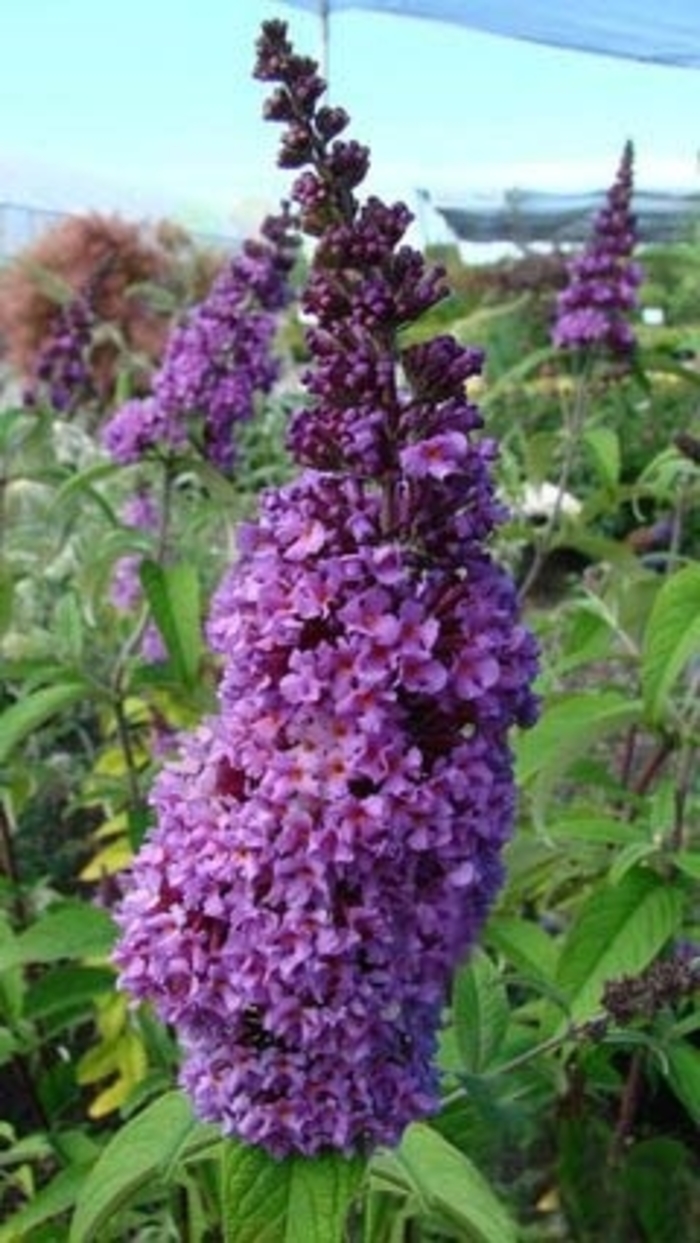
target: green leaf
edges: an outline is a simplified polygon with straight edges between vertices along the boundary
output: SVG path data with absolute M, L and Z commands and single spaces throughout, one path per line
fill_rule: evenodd
M 694 370 L 675 360 L 666 352 L 649 348 L 645 351 L 643 361 L 646 372 L 656 372 L 668 374 L 684 381 L 694 387 L 700 386 L 700 375 Z
M 458 971 L 453 985 L 452 1008 L 457 1044 L 464 1069 L 477 1076 L 487 1070 L 501 1046 L 509 1024 L 509 1010 L 504 987 L 499 973 L 487 955 L 482 950 L 475 950 L 468 965 Z
M 539 371 L 542 366 L 557 357 L 557 351 L 554 347 L 548 346 L 529 353 L 523 360 L 503 374 L 497 381 L 489 385 L 485 393 L 483 402 L 485 406 L 506 391 L 518 386 L 534 372 Z
M 26 259 L 21 262 L 23 267 L 45 297 L 60 306 L 68 306 L 75 298 L 75 291 L 68 281 L 42 264 L 32 259 Z
M 344 1236 L 344 1224 L 365 1172 L 365 1162 L 359 1159 L 348 1160 L 339 1154 L 331 1153 L 315 1158 L 291 1157 L 278 1162 L 261 1149 L 230 1141 L 224 1148 L 223 1179 L 224 1236 L 226 1243 L 340 1243 Z
M 13 609 L 14 577 L 9 567 L 4 564 L 0 563 L 0 636 L 8 629 L 12 619 Z
M 680 1141 L 660 1135 L 634 1144 L 621 1171 L 630 1204 L 643 1229 L 643 1237 L 651 1243 L 675 1243 L 688 1237 L 688 1189 L 692 1178 L 689 1152 Z
M 617 885 L 631 869 L 658 853 L 659 848 L 657 842 L 640 840 L 629 844 L 617 853 L 608 873 L 608 879 L 611 885 Z
M 608 733 L 613 732 L 637 719 L 639 714 L 639 704 L 616 690 L 593 690 L 568 693 L 553 702 L 546 709 L 534 728 L 518 736 L 516 746 L 517 775 L 519 782 L 525 784 L 554 770 L 560 773 L 579 756 L 588 752 L 592 743 Z
M 115 934 L 115 925 L 109 913 L 101 908 L 76 901 L 58 904 L 48 910 L 39 920 L 13 939 L 3 940 L 0 950 L 0 971 L 19 964 L 52 962 L 66 958 L 77 959 L 106 956 L 111 950 Z
M 545 431 L 531 434 L 527 439 L 524 446 L 524 467 L 527 480 L 536 484 L 547 481 L 555 468 L 555 463 L 560 447 L 560 438 L 557 433 Z M 532 529 L 530 525 L 527 535 L 532 538 Z M 517 513 L 517 501 L 515 507 Z
M 25 1017 L 31 1020 L 44 1019 L 67 1012 L 71 1014 L 90 1005 L 96 997 L 113 989 L 115 984 L 115 972 L 108 967 L 57 967 L 47 972 L 28 988 L 25 1001 Z
M 61 1171 L 22 1208 L 0 1228 L 0 1243 L 17 1243 L 31 1237 L 28 1232 L 34 1230 L 72 1207 L 89 1172 L 89 1167 L 75 1165 Z M 63 1230 L 56 1238 L 64 1238 Z
M 673 575 L 664 583 L 655 600 L 645 634 L 642 670 L 642 683 L 645 705 L 652 722 L 658 723 L 663 720 L 669 694 L 692 657 L 700 653 L 700 565 L 690 564 Z
M 9 707 L 0 716 L 0 764 L 6 762 L 14 748 L 23 742 L 33 733 L 59 712 L 86 698 L 89 693 L 88 683 L 71 680 L 37 690 Z
M 373 1179 L 364 1200 L 364 1206 L 362 1218 L 363 1226 L 362 1240 L 366 1243 L 403 1243 L 407 1237 L 411 1217 L 415 1216 L 416 1204 L 396 1193 L 392 1186 L 387 1187 L 383 1185 L 380 1179 Z
M 669 1065 L 668 1080 L 673 1092 L 687 1110 L 696 1125 L 700 1125 L 700 1049 L 686 1041 L 680 1041 L 669 1046 L 666 1051 Z
M 587 598 L 577 602 L 575 610 L 571 612 L 571 617 L 565 633 L 561 653 L 557 655 L 553 665 L 553 671 L 558 678 L 583 664 L 603 658 L 609 653 L 611 642 L 611 629 L 610 620 L 607 615 L 602 615 L 600 607 L 590 604 Z
M 125 291 L 126 296 L 142 302 L 155 312 L 172 316 L 178 311 L 178 300 L 174 291 L 152 281 L 144 280 L 130 284 Z
M 592 456 L 598 475 L 604 486 L 612 490 L 617 486 L 620 477 L 621 459 L 619 439 L 616 433 L 609 427 L 599 426 L 589 428 L 584 431 L 582 439 Z
M 486 936 L 489 945 L 501 953 L 512 966 L 524 976 L 552 984 L 555 974 L 559 943 L 539 925 L 530 920 L 514 917 L 496 916 L 487 925 Z
M 177 675 L 188 688 L 194 686 L 199 669 L 202 651 L 200 587 L 196 570 L 192 565 L 182 562 L 166 568 L 151 560 L 145 560 L 140 567 L 141 581 L 156 624 L 162 636 Z
M 649 844 L 647 835 L 633 822 L 627 822 L 594 810 L 574 809 L 570 811 L 563 810 L 549 826 L 549 833 L 557 841 L 579 840 L 593 844 L 616 845 L 627 847 L 633 844 Z
M 83 618 L 78 595 L 74 592 L 68 589 L 59 599 L 55 609 L 53 630 L 55 637 L 56 649 L 66 659 L 77 665 L 81 662 L 83 656 L 84 638 Z
M 644 969 L 676 931 L 682 915 L 682 897 L 680 892 L 650 871 L 640 868 L 627 872 L 619 885 L 595 890 L 581 910 L 577 919 L 567 934 L 559 959 L 556 982 L 569 1004 L 571 1021 L 578 1022 L 588 1020 L 599 1012 L 604 984 L 609 980 L 638 973 Z
M 396 1153 L 381 1155 L 378 1168 L 382 1177 L 404 1186 L 407 1192 L 416 1196 L 425 1215 L 440 1228 L 452 1231 L 462 1243 L 516 1243 L 516 1229 L 505 1207 L 495 1195 L 482 1175 L 468 1158 L 427 1125 L 418 1123 L 409 1126 Z M 372 1171 L 370 1166 L 370 1187 Z
M 673 860 L 674 864 L 685 874 L 696 880 L 700 880 L 700 851 L 684 851 L 674 855 Z
M 120 526 L 119 519 L 112 506 L 95 485 L 118 472 L 121 468 L 117 463 L 100 461 L 92 464 L 82 470 L 72 474 L 58 489 L 52 503 L 52 508 L 59 509 L 69 501 L 77 497 L 82 501 L 87 497 L 104 513 L 113 526 Z
M 166 1184 L 172 1180 L 176 1166 L 187 1141 L 197 1124 L 188 1101 L 181 1092 L 171 1092 L 159 1099 L 127 1122 L 109 1141 L 91 1171 L 78 1196 L 69 1234 L 69 1243 L 90 1243 L 101 1238 L 105 1224 L 143 1189 L 152 1183 Z
M 0 411 L 0 453 L 6 453 L 11 447 L 11 439 L 15 428 L 27 423 L 27 410 L 23 408 L 10 408 Z
M 567 526 L 560 536 L 553 541 L 552 548 L 559 546 L 578 551 L 594 562 L 607 562 L 620 571 L 630 572 L 638 565 L 636 557 L 632 550 L 624 543 L 600 534 L 585 520 L 587 516 L 585 512 L 578 524 Z
M 13 1056 L 18 1047 L 16 1038 L 9 1028 L 0 1026 L 0 1066 L 6 1064 Z
M 566 694 L 553 701 L 532 729 L 518 736 L 516 743 L 516 774 L 519 785 L 532 787 L 538 818 L 552 790 L 576 760 L 589 754 L 592 748 L 608 736 L 638 721 L 642 705 L 636 700 L 615 690 L 597 689 Z

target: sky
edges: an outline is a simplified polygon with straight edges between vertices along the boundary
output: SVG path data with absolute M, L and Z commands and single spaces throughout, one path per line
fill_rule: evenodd
M 113 209 L 138 217 L 172 214 L 196 228 L 220 232 L 247 230 L 288 190 L 290 176 L 274 169 L 277 127 L 260 119 L 265 87 L 251 79 L 255 41 L 262 19 L 284 17 L 298 51 L 320 56 L 319 19 L 273 0 L 7 0 L 2 13 L 2 72 L 0 76 L 0 199 L 59 210 Z M 634 140 L 637 156 L 637 184 L 648 188 L 700 190 L 699 150 L 700 72 L 647 65 L 538 46 L 439 23 L 380 14 L 340 12 L 331 21 L 330 98 L 350 111 L 353 123 L 348 133 L 372 147 L 372 171 L 368 189 L 389 198 L 404 197 L 416 211 L 416 188 L 427 189 L 437 202 L 514 189 L 604 189 L 611 181 L 625 140 Z M 439 240 L 437 217 L 419 221 L 426 240 Z

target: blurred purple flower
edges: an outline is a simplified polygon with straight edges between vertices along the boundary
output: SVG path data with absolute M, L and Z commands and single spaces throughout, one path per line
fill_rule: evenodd
M 511 830 L 515 798 L 508 730 L 534 721 L 535 644 L 518 619 L 515 587 L 483 545 L 502 515 L 490 473 L 496 446 L 477 435 L 482 418 L 464 394 L 464 380 L 479 373 L 481 355 L 446 338 L 402 350 L 399 331 L 442 296 L 444 280 L 401 240 L 411 217 L 404 205 L 357 204 L 351 192 L 366 161 L 361 148 L 336 139 L 347 119 L 316 106 L 323 89 L 313 62 L 293 54 L 282 22 L 264 24 L 256 76 L 278 83 L 267 112 L 292 124 L 284 162 L 314 161 L 294 190 L 305 227 L 319 238 L 305 300 L 313 362 L 306 379 L 311 401 L 292 421 L 289 443 L 302 469 L 294 483 L 262 494 L 258 518 L 239 528 L 239 556 L 214 598 L 207 635 L 222 664 L 218 713 L 182 742 L 179 759 L 165 766 L 151 795 L 158 822 L 134 863 L 118 918 L 123 932 L 116 953 L 122 986 L 177 1028 L 184 1052 L 182 1080 L 203 1117 L 278 1156 L 335 1148 L 348 1152 L 396 1142 L 406 1124 L 438 1107 L 435 1041 L 453 970 L 474 942 L 502 880 L 501 849 Z
M 135 462 L 148 451 L 181 452 L 191 434 L 207 458 L 223 471 L 231 471 L 235 457 L 235 427 L 253 416 L 257 397 L 270 391 L 279 373 L 273 350 L 278 314 L 290 297 L 289 276 L 294 260 L 295 244 L 292 218 L 286 209 L 280 216 L 271 216 L 264 222 L 260 239 L 246 241 L 241 252 L 229 261 L 216 279 L 207 297 L 170 333 L 162 363 L 154 376 L 151 397 L 126 403 L 103 428 L 103 444 L 118 462 Z
M 102 427 L 102 443 L 110 455 L 118 462 L 124 465 L 136 463 L 148 452 L 154 450 L 177 452 L 183 450 L 187 443 L 187 431 L 185 426 L 172 419 L 153 396 L 132 398 L 119 408 L 109 421 Z
M 614 183 L 608 193 L 606 203 L 596 217 L 591 238 L 583 251 L 572 259 L 569 265 L 569 283 L 557 299 L 557 317 L 552 333 L 553 345 L 572 350 L 601 348 L 614 355 L 627 355 L 634 350 L 635 338 L 628 316 L 637 304 L 637 290 L 642 278 L 641 269 L 632 259 L 636 241 L 635 221 L 631 208 L 633 185 L 633 146 L 628 142 L 625 147 Z
M 26 405 L 34 405 L 46 399 L 55 411 L 69 415 L 96 396 L 92 373 L 88 357 L 96 320 L 88 295 L 76 297 L 58 309 L 49 337 L 42 346 L 34 364 L 34 377 L 25 394 Z

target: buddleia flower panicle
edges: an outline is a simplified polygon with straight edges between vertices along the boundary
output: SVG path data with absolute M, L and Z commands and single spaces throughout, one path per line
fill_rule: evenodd
M 404 348 L 401 333 L 445 293 L 444 277 L 402 240 L 411 218 L 406 206 L 354 197 L 367 165 L 366 149 L 340 138 L 347 116 L 322 104 L 323 84 L 312 61 L 294 54 L 282 22 L 268 22 L 259 41 L 256 75 L 274 86 L 266 114 L 283 123 L 282 163 L 300 168 L 291 196 L 317 244 L 303 306 L 311 319 L 307 403 L 292 419 L 288 440 L 300 472 L 290 484 L 263 493 L 257 518 L 240 526 L 238 557 L 214 595 L 207 636 L 222 665 L 218 711 L 181 742 L 180 756 L 163 768 L 151 795 L 157 822 L 127 877 L 116 957 L 123 989 L 148 1002 L 178 1031 L 183 1053 L 181 1078 L 201 1116 L 277 1156 L 335 1149 L 350 1153 L 396 1142 L 407 1123 L 438 1108 L 437 1035 L 453 972 L 473 944 L 502 882 L 501 850 L 512 829 L 515 795 L 508 731 L 535 719 L 535 644 L 518 617 L 514 583 L 494 561 L 485 543 L 502 517 L 491 476 L 497 446 L 481 434 L 482 417 L 464 387 L 481 369 L 482 355 L 445 335 Z
M 45 401 L 57 412 L 69 416 L 97 397 L 90 359 L 90 351 L 97 320 L 88 293 L 75 296 L 57 310 L 49 331 L 41 344 L 33 361 L 33 375 L 25 390 L 24 401 L 27 406 L 33 406 Z
M 629 318 L 638 303 L 638 288 L 642 278 L 641 267 L 632 259 L 637 239 L 635 218 L 632 211 L 634 146 L 628 142 L 625 146 L 615 180 L 607 195 L 605 204 L 595 218 L 591 238 L 580 254 L 574 256 L 568 267 L 569 283 L 557 299 L 557 317 L 552 332 L 553 344 L 568 350 L 594 350 L 615 356 L 628 356 L 635 348 L 635 336 Z
M 151 395 L 126 402 L 103 429 L 103 444 L 116 460 L 124 464 L 136 462 L 149 453 L 168 455 L 181 453 L 192 439 L 205 457 L 226 474 L 235 467 L 235 429 L 253 416 L 257 397 L 270 391 L 278 377 L 279 365 L 273 349 L 279 314 L 291 297 L 290 276 L 296 253 L 295 223 L 287 208 L 264 222 L 259 239 L 249 239 L 217 276 L 207 297 L 187 314 L 169 335 L 162 361 L 154 376 Z

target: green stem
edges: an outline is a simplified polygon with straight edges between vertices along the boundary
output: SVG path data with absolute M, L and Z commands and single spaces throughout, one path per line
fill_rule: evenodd
M 548 519 L 537 541 L 532 561 L 519 589 L 519 597 L 521 601 L 525 599 L 538 577 L 551 546 L 555 530 L 561 516 L 563 505 L 579 447 L 580 437 L 588 407 L 588 388 L 587 384 L 590 373 L 590 364 L 586 363 L 581 369 L 577 377 L 576 387 L 573 403 L 564 407 L 564 430 L 565 434 L 564 451 L 561 462 L 554 503 Z
M 638 1049 L 632 1055 L 628 1072 L 624 1087 L 618 1116 L 608 1155 L 608 1163 L 613 1166 L 618 1165 L 622 1157 L 626 1143 L 632 1132 L 642 1086 L 643 1056 L 642 1051 Z
M 683 850 L 685 834 L 685 811 L 692 787 L 697 749 L 694 745 L 687 743 L 681 753 L 678 779 L 674 793 L 674 825 L 671 837 L 671 846 L 675 851 Z
M 134 629 L 124 645 L 116 661 L 111 682 L 111 697 L 118 740 L 125 760 L 129 790 L 129 804 L 134 812 L 140 812 L 145 804 L 141 790 L 139 769 L 132 744 L 129 722 L 125 709 L 125 702 L 128 694 L 127 675 L 130 661 L 138 649 L 150 620 L 150 610 L 146 607 L 142 611 Z M 171 513 L 173 466 L 169 459 L 163 463 L 161 507 L 154 558 L 161 565 L 167 553 Z
M 641 797 L 647 793 L 658 773 L 674 750 L 673 742 L 666 737 L 652 754 L 637 780 L 632 788 L 634 794 Z
M 593 1031 L 600 1032 L 603 1025 L 607 1025 L 610 1016 L 602 1012 L 583 1024 L 570 1024 L 563 1032 L 552 1036 L 481 1076 L 486 1081 L 497 1079 L 521 1069 L 543 1055 L 556 1050 L 571 1041 L 579 1041 L 590 1037 Z M 446 1106 L 456 1102 L 469 1095 L 468 1087 L 456 1089 L 442 1098 L 442 1105 Z
M 113 700 L 113 708 L 117 735 L 127 769 L 127 779 L 129 790 L 129 804 L 134 812 L 138 812 L 142 809 L 144 802 L 139 779 L 139 769 L 134 752 L 131 739 L 128 719 L 124 707 L 124 697 L 118 693 Z

